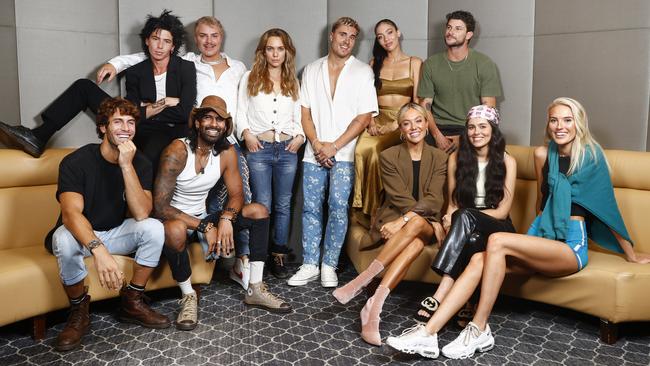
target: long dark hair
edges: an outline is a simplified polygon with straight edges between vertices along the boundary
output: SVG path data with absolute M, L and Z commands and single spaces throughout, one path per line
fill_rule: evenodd
M 196 152 L 198 145 L 198 129 L 195 122 L 201 120 L 211 110 L 207 109 L 197 109 L 196 112 L 190 114 L 190 121 L 191 121 L 187 138 L 190 147 L 192 151 Z M 218 141 L 214 145 L 212 151 L 213 155 L 215 156 L 219 155 L 222 151 L 227 150 L 231 145 L 227 138 L 232 132 L 232 117 L 229 117 L 226 121 L 226 130 Z
M 380 77 L 380 72 L 384 61 L 388 54 L 386 50 L 380 45 L 378 40 L 375 35 L 375 39 L 372 53 L 373 55 L 373 63 L 372 68 L 374 73 L 375 79 L 374 85 L 376 89 L 380 89 L 382 84 Z M 383 19 L 375 24 L 374 30 L 376 33 L 377 27 L 381 24 L 386 23 L 394 27 L 397 32 L 398 28 L 397 25 L 391 20 L 389 19 Z
M 476 187 L 476 183 L 478 172 L 478 163 L 477 154 L 475 148 L 470 144 L 467 129 L 467 122 L 464 132 L 460 136 L 460 142 L 457 157 L 455 177 L 456 184 L 452 194 L 453 202 L 460 208 L 475 208 Z M 504 196 L 504 191 L 506 171 L 504 157 L 506 142 L 496 123 L 492 121 L 488 121 L 492 129 L 491 138 L 488 145 L 488 162 L 486 170 L 485 192 L 486 190 L 485 205 L 489 208 L 497 208 Z

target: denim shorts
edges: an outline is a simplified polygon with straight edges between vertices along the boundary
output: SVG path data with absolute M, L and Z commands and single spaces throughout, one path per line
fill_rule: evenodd
M 573 251 L 578 263 L 578 272 L 588 264 L 588 239 L 585 221 L 570 219 L 569 222 L 567 234 L 567 239 L 558 241 L 564 241 Z M 526 235 L 541 236 L 539 233 L 539 226 L 540 216 L 537 216 L 531 225 Z

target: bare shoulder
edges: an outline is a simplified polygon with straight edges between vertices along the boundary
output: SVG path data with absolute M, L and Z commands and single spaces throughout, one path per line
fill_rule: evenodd
M 540 161 L 541 159 L 541 161 L 545 160 L 547 156 L 548 150 L 546 146 L 539 146 L 534 149 L 534 156 L 535 160 Z
M 222 169 L 226 170 L 224 169 L 232 168 L 233 164 L 236 167 L 238 163 L 237 158 L 237 153 L 234 146 L 232 145 L 225 150 L 224 150 L 219 154 L 220 158 L 220 162 Z
M 187 152 L 186 148 L 185 143 L 180 140 L 174 140 L 164 149 L 161 155 L 160 161 L 161 165 L 170 163 L 174 163 L 174 165 L 178 163 L 182 163 L 184 165 L 187 158 Z
M 416 56 L 411 56 L 411 61 L 413 66 L 420 67 L 422 65 L 423 61 L 422 59 Z
M 516 159 L 511 155 L 506 152 L 504 154 L 504 160 L 505 164 L 508 169 L 512 168 L 516 168 L 517 164 Z
M 447 162 L 448 168 L 455 168 L 457 163 L 457 151 L 455 151 L 449 155 L 448 158 Z M 446 152 L 445 155 L 447 155 Z

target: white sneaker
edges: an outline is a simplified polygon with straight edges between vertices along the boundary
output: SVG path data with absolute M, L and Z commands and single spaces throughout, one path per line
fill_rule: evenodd
M 322 287 L 331 288 L 338 286 L 338 278 L 336 272 L 336 268 L 328 265 L 322 262 L 320 276 L 321 274 L 321 283 Z
M 470 357 L 474 355 L 476 351 L 483 352 L 490 350 L 494 347 L 495 342 L 488 324 L 483 332 L 481 332 L 478 326 L 472 322 L 469 323 L 455 340 L 442 348 L 442 353 L 445 357 L 453 359 L 462 359 Z
M 250 266 L 248 258 L 240 259 L 242 258 L 237 257 L 229 273 L 229 277 L 234 281 L 241 285 L 244 290 L 247 290 L 248 288 L 250 277 Z
M 438 357 L 439 353 L 437 334 L 431 335 L 427 333 L 424 325 L 418 323 L 411 328 L 407 329 L 398 337 L 387 337 L 386 344 L 401 352 L 409 354 L 418 354 L 424 357 L 434 359 Z
M 299 269 L 286 283 L 290 286 L 301 286 L 306 284 L 317 279 L 318 279 L 320 272 L 318 266 L 310 264 L 303 264 Z

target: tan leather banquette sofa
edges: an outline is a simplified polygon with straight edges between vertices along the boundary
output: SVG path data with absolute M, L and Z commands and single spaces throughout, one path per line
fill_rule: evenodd
M 60 210 L 55 195 L 57 186 L 58 166 L 63 157 L 73 151 L 72 149 L 48 149 L 38 160 L 20 151 L 0 148 L 0 223 L 0 305 L 0 326 L 26 319 L 33 318 L 34 337 L 38 339 L 44 337 L 45 327 L 45 313 L 68 307 L 68 301 L 59 280 L 56 258 L 44 248 L 43 239 L 56 222 Z M 208 284 L 212 277 L 214 262 L 206 263 L 199 245 L 192 245 L 190 251 L 193 272 L 192 279 L 195 284 Z M 118 292 L 103 289 L 100 285 L 90 257 L 85 259 L 89 272 L 86 280 L 93 301 L 101 300 L 118 296 Z M 152 290 L 171 287 L 176 285 L 169 268 L 165 263 L 161 262 L 148 283 L 147 290 Z M 131 278 L 133 258 L 125 256 L 115 256 L 127 279 Z
M 539 275 L 529 276 L 508 276 L 500 293 L 507 295 L 564 307 L 598 317 L 601 321 L 601 340 L 610 344 L 616 342 L 618 322 L 650 321 L 650 265 L 630 264 L 620 255 L 605 251 L 590 242 L 589 262 L 586 268 L 578 273 L 562 278 L 547 278 Z M 650 208 L 650 153 L 615 150 L 606 150 L 605 152 L 612 169 L 611 175 L 618 204 L 637 251 L 650 253 L 650 226 L 647 213 Z M 518 168 L 515 198 L 511 212 L 511 217 L 518 232 L 525 233 L 535 216 L 536 186 L 533 158 L 534 147 L 508 146 L 507 151 L 516 158 Z M 370 239 L 365 228 L 352 217 L 346 243 L 346 250 L 357 271 L 363 271 L 379 253 L 380 248 L 360 249 L 368 247 Z M 432 246 L 426 248 L 407 273 L 405 280 L 438 283 L 439 277 L 429 268 L 438 250 Z

